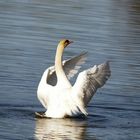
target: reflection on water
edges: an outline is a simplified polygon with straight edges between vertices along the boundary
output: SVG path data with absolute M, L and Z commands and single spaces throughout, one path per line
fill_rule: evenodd
M 0 139 L 34 139 L 34 132 L 37 139 L 50 137 L 55 138 L 51 135 L 54 134 L 58 138 L 64 138 L 69 139 L 69 136 L 74 139 L 85 139 L 116 140 L 120 139 L 127 140 L 140 139 L 140 118 L 139 120 L 140 112 L 140 27 L 140 0 L 99 0 L 85 0 L 87 1 L 61 0 L 57 1 L 51 0 L 24 0 L 20 1 L 16 0 L 0 0 L 0 111 Z M 65 120 L 35 120 L 33 114 L 37 111 L 44 111 L 36 96 L 36 90 L 42 74 L 46 68 L 54 64 L 54 57 L 57 43 L 62 38 L 67 38 L 73 40 L 74 42 L 70 47 L 66 49 L 64 58 L 68 58 L 87 50 L 89 53 L 87 62 L 83 68 L 83 69 L 93 65 L 101 63 L 106 60 L 111 60 L 111 65 L 112 75 L 110 79 L 104 87 L 98 91 L 91 102 L 88 107 L 89 117 L 85 120 L 75 120 L 71 119 Z
M 35 136 L 37 139 L 38 140 L 56 139 L 61 140 L 59 139 L 64 139 L 79 140 L 84 139 L 85 132 L 86 126 L 87 125 L 85 120 L 79 119 L 81 120 L 75 119 L 77 120 L 73 119 L 37 119 L 36 121 Z

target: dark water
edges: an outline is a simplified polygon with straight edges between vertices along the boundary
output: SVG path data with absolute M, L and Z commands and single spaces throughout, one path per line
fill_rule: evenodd
M 57 1 L 51 0 L 24 0 L 20 1 L 16 0 L 0 0 L 0 139 L 4 140 L 29 139 L 45 140 L 46 139 L 66 139 L 79 140 L 83 139 L 100 140 L 136 140 L 140 139 L 140 4 L 139 0 L 98 0 L 88 0 L 84 1 L 66 0 L 68 1 L 62 0 Z M 65 52 L 65 58 L 68 58 L 77 54 L 82 51 L 88 50 L 89 54 L 87 63 L 84 65 L 83 69 L 96 64 L 101 63 L 106 60 L 110 60 L 111 62 L 112 75 L 110 79 L 104 87 L 98 91 L 94 98 L 90 103 L 88 107 L 89 116 L 85 119 L 62 119 L 58 120 L 54 119 L 35 119 L 34 112 L 44 110 L 36 96 L 36 90 L 43 71 L 48 67 L 54 64 L 54 58 L 57 42 L 64 37 L 72 40 L 75 42 Z

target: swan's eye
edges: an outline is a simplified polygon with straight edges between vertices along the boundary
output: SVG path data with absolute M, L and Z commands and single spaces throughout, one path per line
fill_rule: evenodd
M 65 43 L 68 44 L 69 44 L 69 40 L 66 40 Z

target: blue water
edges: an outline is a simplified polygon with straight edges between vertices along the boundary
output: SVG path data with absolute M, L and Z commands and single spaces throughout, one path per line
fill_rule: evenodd
M 132 0 L 120 1 L 110 0 L 106 1 L 102 0 L 89 0 L 85 1 L 63 0 L 58 1 L 44 0 L 39 1 L 35 0 L 24 0 L 20 1 L 14 0 L 0 0 L 0 139 L 4 140 L 29 139 L 45 140 L 46 139 L 66 139 L 79 140 L 83 139 L 100 140 L 136 140 L 140 139 L 140 54 L 140 4 L 139 0 Z M 107 60 L 111 61 L 112 76 L 104 87 L 98 90 L 96 94 L 88 106 L 89 116 L 85 119 L 62 119 L 58 120 L 54 119 L 36 119 L 34 113 L 37 111 L 44 111 L 44 109 L 37 99 L 36 94 L 37 87 L 43 72 L 48 67 L 54 64 L 54 57 L 57 44 L 61 38 L 67 38 L 75 42 L 65 50 L 64 58 L 66 59 L 78 54 L 83 51 L 88 51 L 88 59 L 82 70 L 94 65 L 101 63 Z

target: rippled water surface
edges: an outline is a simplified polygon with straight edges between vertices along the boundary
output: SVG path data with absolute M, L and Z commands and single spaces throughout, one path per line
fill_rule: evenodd
M 57 1 L 51 0 L 24 0 L 20 1 L 16 0 L 0 0 L 0 139 L 4 140 L 29 139 L 45 140 L 52 139 L 68 139 L 79 140 L 83 139 L 100 140 L 136 140 L 140 139 L 140 4 L 139 0 L 105 0 L 88 0 L 84 1 L 66 0 L 68 1 L 62 0 Z M 67 119 L 35 119 L 34 112 L 37 111 L 44 111 L 36 96 L 36 90 L 43 71 L 48 67 L 54 64 L 54 57 L 56 48 L 58 41 L 63 38 L 67 38 L 72 40 L 75 42 L 65 51 L 64 58 L 69 58 L 83 51 L 88 51 L 89 53 L 87 62 L 83 67 L 83 69 L 110 59 L 111 63 L 112 76 L 104 87 L 96 92 L 97 93 L 89 104 L 88 109 L 89 114 L 87 118 Z

